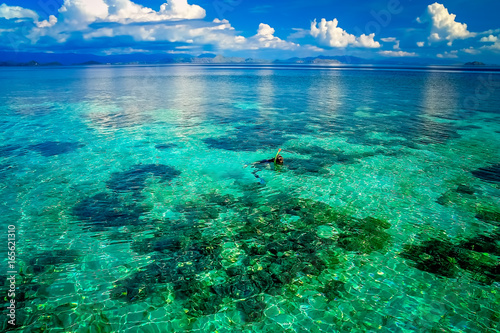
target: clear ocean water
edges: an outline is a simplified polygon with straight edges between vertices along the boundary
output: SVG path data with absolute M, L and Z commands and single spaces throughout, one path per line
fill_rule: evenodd
M 5 68 L 0 70 L 0 226 L 2 234 L 2 330 L 34 332 L 500 332 L 500 74 L 495 72 L 428 69 L 192 66 L 95 66 L 58 68 Z M 16 227 L 16 326 L 8 325 L 7 236 L 9 225 Z M 274 157 L 280 147 L 284 166 L 255 162 Z

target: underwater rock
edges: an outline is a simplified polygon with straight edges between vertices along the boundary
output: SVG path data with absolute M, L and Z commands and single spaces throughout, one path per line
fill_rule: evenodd
M 264 297 L 260 295 L 254 297 L 243 300 L 237 303 L 237 308 L 241 311 L 243 315 L 243 319 L 247 322 L 256 322 L 261 320 L 263 316 L 266 305 L 264 301 Z
M 454 277 L 457 272 L 457 267 L 454 258 L 454 248 L 452 243 L 435 239 L 423 242 L 421 245 L 405 245 L 404 249 L 401 255 L 403 258 L 415 261 L 417 269 L 445 277 Z
M 473 251 L 484 253 L 488 253 L 493 255 L 500 256 L 500 230 L 490 235 L 479 235 L 467 240 L 463 241 L 459 246 L 462 248 L 467 249 Z
M 461 184 L 457 187 L 456 192 L 458 193 L 472 195 L 474 195 L 475 191 L 475 189 L 471 187 L 466 185 Z
M 109 227 L 119 227 L 129 225 L 135 225 L 139 224 L 139 217 L 145 211 L 137 205 L 128 205 L 114 196 L 107 193 L 100 193 L 92 197 L 84 199 L 73 208 L 73 213 L 78 219 L 86 224 L 89 229 L 96 230 L 104 230 Z
M 449 241 L 434 239 L 427 240 L 419 245 L 405 245 L 404 249 L 400 256 L 414 262 L 417 269 L 445 277 L 451 278 L 456 277 L 460 269 L 470 273 L 472 279 L 485 284 L 490 284 L 496 281 L 500 281 L 500 266 L 495 258 L 488 255 L 488 253 L 496 255 L 500 252 L 500 248 L 496 242 L 490 242 L 493 238 L 489 236 L 481 235 L 474 238 L 463 241 L 457 245 Z M 494 234 L 493 239 L 499 235 Z M 484 253 L 477 251 L 485 251 Z
M 358 219 L 348 218 L 342 220 L 337 224 L 340 226 L 339 245 L 348 251 L 354 251 L 368 254 L 374 251 L 383 251 L 389 244 L 391 236 L 383 230 L 390 228 L 390 224 L 385 221 L 367 216 L 367 218 L 359 220 Z
M 26 153 L 22 150 L 22 146 L 18 145 L 3 145 L 5 146 L 0 146 L 0 157 L 12 157 L 21 156 L 25 154 Z
M 179 238 L 171 237 L 166 237 L 155 240 L 153 245 L 152 248 L 153 251 L 161 252 L 166 251 L 174 252 L 180 250 L 182 247 L 182 243 L 180 239 Z
M 327 161 L 316 159 L 305 159 L 287 158 L 285 162 L 286 168 L 292 171 L 297 174 L 301 175 L 306 174 L 310 174 L 325 175 L 331 173 L 326 169 L 334 164 Z
M 292 147 L 288 149 L 294 153 L 307 156 L 307 159 L 291 158 L 285 158 L 285 164 L 288 169 L 298 174 L 321 174 L 323 175 L 331 173 L 326 169 L 336 164 L 351 164 L 359 162 L 357 156 L 344 154 L 341 150 L 330 150 L 317 146 L 302 146 L 300 147 Z
M 29 146 L 28 149 L 33 150 L 38 152 L 44 156 L 47 157 L 64 154 L 72 152 L 79 148 L 83 147 L 83 145 L 79 143 L 69 142 L 59 142 L 47 141 L 42 143 Z
M 233 205 L 236 201 L 234 196 L 230 194 L 222 195 L 218 193 L 208 193 L 210 194 L 205 194 L 200 197 L 205 201 L 210 204 L 219 206 L 224 207 L 229 207 Z
M 500 225 L 500 210 L 498 211 L 491 209 L 486 209 L 482 208 L 484 209 L 480 209 L 476 215 L 476 219 L 477 218 L 485 222 L 490 223 L 496 225 Z
M 235 299 L 244 299 L 255 295 L 260 293 L 260 289 L 253 282 L 248 276 L 238 276 L 234 278 L 229 290 L 230 290 L 230 296 Z
M 222 308 L 223 298 L 215 293 L 210 295 L 193 295 L 194 297 L 190 298 L 185 306 L 187 309 L 187 316 L 198 317 L 215 314 Z
M 137 273 L 130 277 L 120 281 L 120 285 L 117 286 L 110 291 L 110 299 L 124 299 L 130 302 L 132 302 L 144 299 L 151 295 L 154 291 L 153 285 L 154 287 L 155 279 L 146 271 L 142 271 Z
M 177 148 L 178 146 L 177 144 L 169 143 L 167 144 L 159 144 L 155 145 L 155 148 L 159 150 L 168 150 L 173 148 Z
M 179 205 L 175 207 L 175 210 L 183 214 L 187 220 L 192 221 L 204 220 L 217 219 L 219 216 L 219 211 L 218 207 L 195 202 L 188 202 L 183 205 Z
M 35 273 L 39 273 L 51 269 L 62 264 L 67 264 L 79 262 L 80 254 L 77 250 L 52 250 L 50 251 L 43 252 L 34 257 L 29 260 L 29 265 L 28 272 L 32 270 Z
M 231 266 L 226 269 L 226 273 L 229 277 L 240 276 L 245 274 L 246 269 L 242 266 Z
M 107 183 L 107 187 L 117 193 L 126 192 L 130 192 L 139 193 L 145 186 L 146 180 L 150 177 L 158 177 L 163 182 L 167 182 L 179 176 L 181 172 L 167 165 L 155 164 L 148 164 L 146 165 L 136 165 L 127 171 L 114 173 L 111 178 Z
M 500 164 L 496 164 L 488 167 L 480 168 L 478 170 L 472 171 L 472 174 L 476 177 L 488 182 L 500 183 Z
M 180 300 L 191 300 L 205 288 L 198 280 L 198 274 L 205 272 L 221 269 L 220 248 L 221 239 L 200 240 L 187 238 L 184 234 L 170 235 L 159 238 L 153 238 L 132 244 L 132 248 L 140 253 L 155 252 L 152 256 L 153 262 L 128 278 L 118 281 L 116 286 L 112 293 L 113 298 L 121 299 L 131 302 L 150 296 L 163 284 L 172 283 L 175 291 L 175 297 Z M 217 307 L 204 307 L 193 303 L 189 306 L 194 309 L 194 313 L 212 311 L 217 311 Z M 148 284 L 146 289 L 142 283 Z
M 449 192 L 447 192 L 441 196 L 435 201 L 439 204 L 443 206 L 446 206 L 452 203 L 452 200 L 450 195 Z
M 346 291 L 345 288 L 345 283 L 340 281 L 334 280 L 330 280 L 323 286 L 322 291 L 322 292 L 325 296 L 328 302 L 332 301 L 340 297 L 342 293 Z

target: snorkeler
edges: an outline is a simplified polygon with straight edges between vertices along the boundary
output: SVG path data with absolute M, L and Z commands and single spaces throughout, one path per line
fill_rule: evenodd
M 281 155 L 277 155 L 275 158 L 264 160 L 257 162 L 252 163 L 252 165 L 258 164 L 273 163 L 277 165 L 283 165 L 284 161 L 283 157 Z
M 251 164 L 252 166 L 261 165 L 267 165 L 271 163 L 273 163 L 276 169 L 277 166 L 282 166 L 284 163 L 284 158 L 280 155 L 278 154 L 280 153 L 282 149 L 279 149 L 279 150 L 274 158 L 270 159 L 262 160 Z M 259 181 L 261 184 L 265 184 L 265 181 L 256 173 L 261 170 L 260 168 L 256 168 L 252 173 Z M 246 164 L 245 168 L 248 166 Z

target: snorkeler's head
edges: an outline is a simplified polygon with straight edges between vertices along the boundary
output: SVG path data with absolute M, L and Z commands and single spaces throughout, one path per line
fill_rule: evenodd
M 275 160 L 275 163 L 279 165 L 283 165 L 284 161 L 283 157 L 280 155 L 278 155 Z

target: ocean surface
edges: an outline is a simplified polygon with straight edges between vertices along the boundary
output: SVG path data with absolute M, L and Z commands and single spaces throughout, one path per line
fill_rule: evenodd
M 0 330 L 33 332 L 500 332 L 500 72 L 434 68 L 323 68 L 283 66 L 103 66 L 48 68 L 1 68 L 0 73 L 0 200 L 2 320 Z M 15 230 L 15 258 L 8 258 L 8 230 Z M 273 158 L 281 147 L 284 166 L 255 162 Z M 16 300 L 15 326 L 8 321 L 10 299 Z M 15 272 L 15 298 L 8 296 L 10 270 Z

